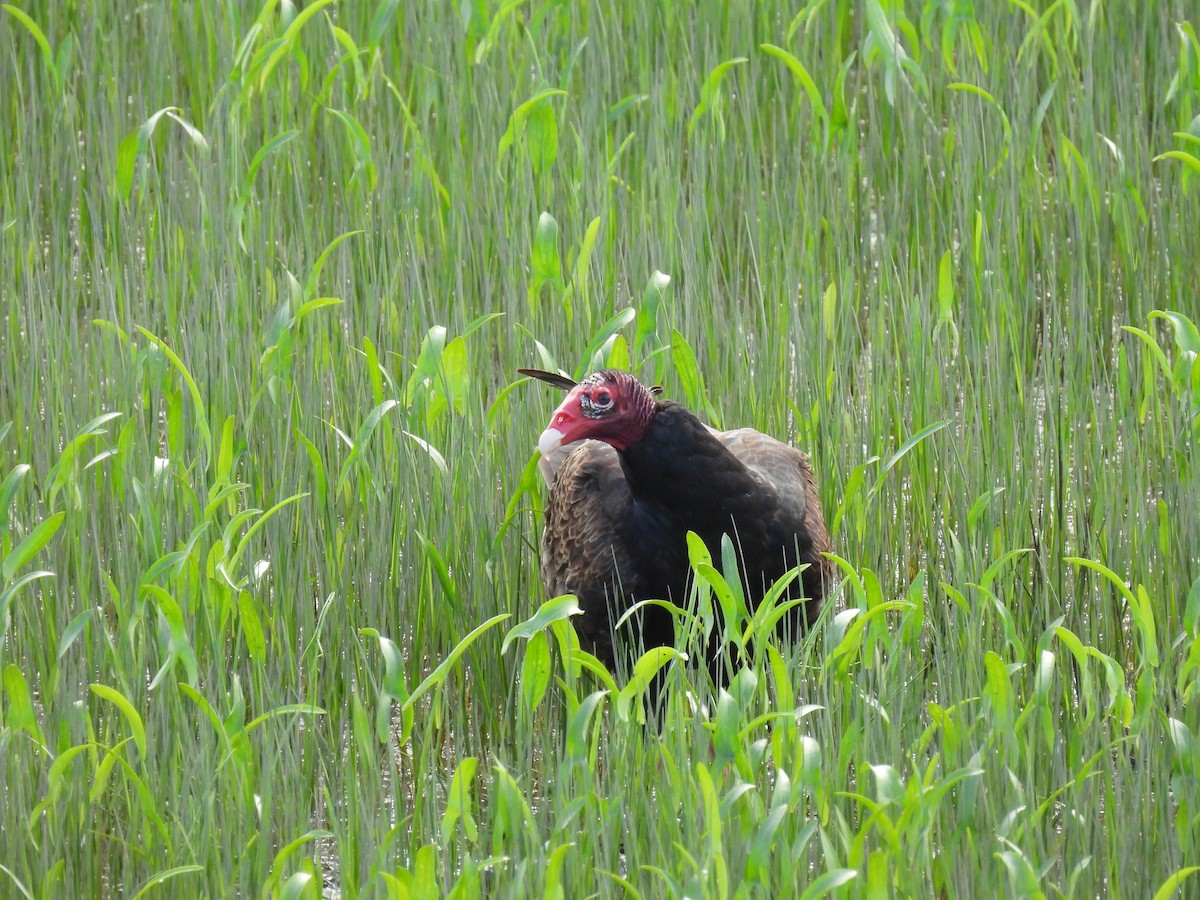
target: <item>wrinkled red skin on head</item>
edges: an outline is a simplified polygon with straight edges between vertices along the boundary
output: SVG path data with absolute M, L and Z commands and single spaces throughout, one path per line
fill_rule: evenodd
M 605 370 L 591 375 L 571 390 L 552 416 L 549 424 L 539 440 L 538 446 L 544 456 L 563 445 L 586 439 L 599 440 L 609 444 L 619 451 L 623 451 L 643 437 L 654 416 L 655 402 L 649 390 L 629 373 L 616 370 Z M 606 396 L 612 404 L 604 403 Z

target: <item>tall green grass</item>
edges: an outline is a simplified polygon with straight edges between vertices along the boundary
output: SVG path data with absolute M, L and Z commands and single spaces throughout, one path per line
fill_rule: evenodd
M 1188 896 L 1200 882 L 1200 387 L 1199 284 L 1200 20 L 1189 3 L 695 3 L 317 3 L 15 4 L 0 11 L 0 894 L 348 896 Z M 803 640 L 767 639 L 723 588 L 720 548 L 694 600 L 700 621 L 724 603 L 739 668 L 721 691 L 669 649 L 612 678 L 572 644 L 569 600 L 544 605 L 535 552 L 544 492 L 530 454 L 555 398 L 514 376 L 522 364 L 582 372 L 601 364 L 629 366 L 723 427 L 753 425 L 812 451 L 844 581 L 838 601 Z M 646 683 L 660 666 L 668 684 L 654 726 L 642 724 Z

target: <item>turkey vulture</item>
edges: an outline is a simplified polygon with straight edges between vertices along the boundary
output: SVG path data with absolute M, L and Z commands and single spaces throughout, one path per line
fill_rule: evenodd
M 538 442 L 541 471 L 551 490 L 545 507 L 541 575 L 549 595 L 576 594 L 583 611 L 574 621 L 586 648 L 612 669 L 618 655 L 613 645 L 613 625 L 635 601 L 666 598 L 679 605 L 686 603 L 690 570 L 685 533 L 693 530 L 717 556 L 722 536 L 728 533 L 737 549 L 747 604 L 752 605 L 778 577 L 799 564 L 809 564 L 801 576 L 802 596 L 811 598 L 791 611 L 792 625 L 798 630 L 815 619 L 834 580 L 832 563 L 821 554 L 832 549 L 807 454 L 747 427 L 723 433 L 707 427 L 681 404 L 655 397 L 661 388 L 647 388 L 628 371 L 601 370 L 576 383 L 565 376 L 523 368 L 519 371 L 568 391 Z M 645 606 L 639 634 L 644 647 L 673 644 L 674 626 L 670 614 L 659 606 Z

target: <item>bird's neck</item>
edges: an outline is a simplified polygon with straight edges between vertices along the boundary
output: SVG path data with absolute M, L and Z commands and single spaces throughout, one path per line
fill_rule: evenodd
M 622 454 L 627 481 L 636 499 L 655 520 L 674 525 L 670 535 L 681 538 L 685 530 L 695 532 L 715 557 L 721 552 L 722 536 L 729 535 L 737 547 L 766 547 L 770 517 L 774 504 L 774 490 L 757 477 L 694 415 L 676 404 L 660 401 L 657 414 L 645 437 Z M 749 573 L 748 589 L 762 591 L 764 575 Z M 687 553 L 683 546 L 675 546 L 674 552 Z
M 690 518 L 699 520 L 712 519 L 714 525 L 728 526 L 730 515 L 741 512 L 730 506 L 753 490 L 753 478 L 739 460 L 688 409 L 669 401 L 659 401 L 655 416 L 643 439 L 629 447 L 623 454 L 628 480 L 637 495 L 659 501 L 675 509 L 686 511 Z

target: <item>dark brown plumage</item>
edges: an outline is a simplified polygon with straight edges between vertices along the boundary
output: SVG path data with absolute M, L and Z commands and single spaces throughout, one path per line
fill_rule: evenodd
M 791 623 L 799 630 L 815 618 L 834 579 L 832 565 L 822 554 L 831 548 L 807 454 L 749 428 L 717 433 L 676 402 L 658 399 L 629 373 L 613 370 L 595 373 L 577 385 L 563 376 L 531 370 L 520 371 L 570 391 L 539 440 L 542 473 L 550 487 L 542 545 L 542 578 L 549 595 L 576 594 L 584 613 L 574 620 L 584 644 L 611 668 L 619 652 L 613 642 L 613 625 L 638 599 L 667 599 L 685 604 L 690 573 L 685 533 L 696 531 L 716 557 L 723 534 L 729 534 L 738 550 L 747 601 L 752 605 L 779 576 L 798 564 L 808 563 L 795 593 L 811 599 L 796 609 Z M 646 606 L 635 643 L 647 647 L 673 643 L 671 615 L 657 606 Z

